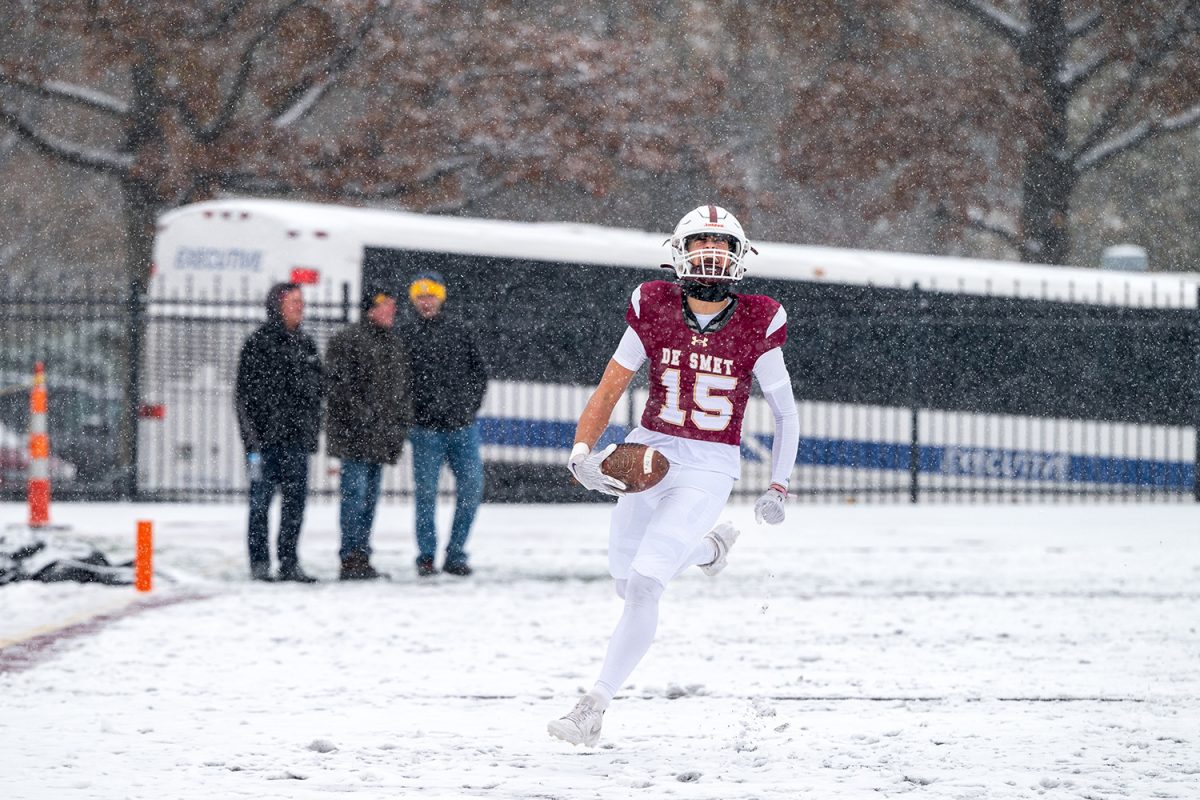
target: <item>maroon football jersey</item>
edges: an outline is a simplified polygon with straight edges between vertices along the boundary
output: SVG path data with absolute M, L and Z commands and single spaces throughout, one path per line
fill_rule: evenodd
M 638 311 L 630 304 L 625 319 L 643 343 L 649 364 L 649 396 L 640 425 L 652 431 L 684 438 L 735 445 L 740 444 L 742 420 L 750 392 L 753 366 L 762 354 L 783 344 L 786 339 L 786 323 L 767 335 L 767 331 L 781 304 L 768 296 L 739 294 L 732 314 L 719 330 L 698 335 L 685 322 L 680 285 L 664 281 L 642 283 Z

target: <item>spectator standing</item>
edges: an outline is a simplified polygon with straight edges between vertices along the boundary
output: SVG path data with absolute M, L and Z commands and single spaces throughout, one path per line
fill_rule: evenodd
M 316 451 L 320 422 L 322 390 L 322 368 L 315 341 L 301 330 L 305 304 L 298 284 L 280 283 L 270 288 L 266 300 L 267 321 L 248 338 L 241 349 L 236 380 L 235 403 L 250 476 L 248 542 L 251 577 L 256 580 L 272 581 L 268 525 L 269 507 L 277 489 L 282 497 L 281 519 L 277 542 L 278 571 L 275 580 L 315 583 L 299 566 L 297 550 L 307 496 L 309 454 Z
M 340 580 L 370 580 L 387 577 L 370 564 L 372 530 L 382 478 L 383 464 L 394 464 L 400 456 L 411 419 L 408 349 L 393 329 L 397 300 L 391 292 L 379 291 L 364 296 L 361 322 L 346 328 L 332 338 L 326 350 L 326 425 L 328 454 L 341 460 L 340 545 Z
M 483 494 L 483 472 L 477 416 L 486 389 L 487 374 L 475 337 L 462 321 L 443 312 L 447 289 L 441 274 L 423 271 L 416 276 L 409 289 L 409 297 L 418 317 L 403 331 L 409 347 L 413 412 L 413 425 L 408 435 L 412 445 L 415 504 L 415 523 L 418 553 L 416 565 L 419 577 L 437 574 L 434 558 L 438 544 L 435 517 L 439 475 L 442 464 L 447 462 L 456 482 L 456 502 L 450 537 L 446 547 L 442 570 L 452 575 L 466 576 L 472 573 L 465 547 Z

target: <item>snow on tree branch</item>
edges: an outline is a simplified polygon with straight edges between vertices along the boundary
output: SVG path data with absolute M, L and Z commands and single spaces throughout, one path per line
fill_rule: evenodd
M 1200 127 L 1200 105 L 1196 105 L 1188 110 L 1155 123 L 1142 121 L 1105 142 L 1094 147 L 1077 158 L 1075 162 L 1078 171 L 1082 172 L 1098 168 L 1115 157 L 1134 148 L 1152 138 L 1193 127 Z
M 1189 0 L 1172 17 L 1158 34 L 1150 47 L 1138 53 L 1135 63 L 1122 83 L 1113 100 L 1100 115 L 1097 121 L 1074 149 L 1071 158 L 1080 161 L 1086 154 L 1098 149 L 1104 149 L 1101 143 L 1113 132 L 1132 102 L 1138 95 L 1144 80 L 1165 60 L 1172 55 L 1174 48 L 1187 30 L 1187 20 L 1189 13 L 1194 12 L 1198 4 L 1195 0 Z M 1123 140 L 1138 128 L 1136 126 L 1117 138 Z M 1135 144 L 1145 140 L 1137 139 Z
M 291 0 L 275 11 L 268 20 L 264 22 L 258 32 L 242 51 L 237 72 L 218 114 L 208 125 L 196 132 L 197 139 L 202 142 L 211 142 L 217 139 L 229 126 L 248 89 L 250 77 L 256 64 L 255 53 L 279 26 L 291 11 L 304 4 L 307 0 Z
M 117 115 L 128 113 L 128 105 L 119 99 L 104 92 L 62 81 L 47 81 L 43 83 L 33 83 L 0 73 L 0 85 L 6 85 L 41 98 L 71 102 L 94 111 Z
M 980 0 L 936 0 L 943 5 L 967 15 L 1016 44 L 1027 34 L 1027 26 L 1016 18 L 991 4 Z
M 318 103 L 332 85 L 332 79 L 325 79 L 311 85 L 288 109 L 273 120 L 272 126 L 277 129 L 284 129 L 306 116 Z
M 1104 13 L 1099 8 L 1091 11 L 1085 12 L 1075 19 L 1067 23 L 1066 28 L 1068 36 L 1073 39 L 1083 37 L 1096 30 L 1105 19 Z
M 971 210 L 964 216 L 963 221 L 968 228 L 976 230 L 997 236 L 1015 248 L 1019 248 L 1021 240 L 1020 236 L 1013 230 L 1005 226 L 987 221 L 979 211 Z
M 1059 74 L 1058 79 L 1059 84 L 1069 92 L 1073 92 L 1096 75 L 1099 71 L 1112 62 L 1113 58 L 1112 53 L 1106 49 L 1095 51 L 1083 60 L 1066 64 Z
M 132 168 L 134 161 L 131 155 L 97 147 L 89 147 L 39 131 L 26 119 L 0 107 L 0 122 L 8 125 L 24 139 L 44 154 L 55 157 L 72 164 L 109 173 L 123 173 Z
M 390 4 L 385 2 L 380 4 L 368 15 L 357 29 L 350 42 L 338 50 L 331 59 L 323 78 L 309 86 L 289 108 L 275 118 L 272 124 L 277 129 L 285 128 L 306 116 L 353 62 L 370 33 L 375 27 L 379 16 Z

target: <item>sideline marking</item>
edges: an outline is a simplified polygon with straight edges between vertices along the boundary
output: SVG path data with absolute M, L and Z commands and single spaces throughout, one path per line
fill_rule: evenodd
M 118 611 L 137 601 L 138 597 L 129 597 L 121 602 L 112 604 L 98 611 L 92 610 L 78 613 L 63 620 L 49 623 L 38 626 L 21 633 L 11 638 L 0 638 L 0 651 L 10 647 L 40 636 L 54 633 L 65 628 L 86 622 L 97 617 L 108 615 Z
M 64 621 L 35 628 L 15 638 L 0 640 L 0 674 L 18 672 L 32 667 L 53 655 L 57 645 L 63 642 L 96 633 L 110 623 L 136 615 L 142 612 L 207 598 L 212 595 L 196 593 L 185 593 L 177 595 L 151 598 L 132 598 L 98 613 L 90 612 L 76 615 Z

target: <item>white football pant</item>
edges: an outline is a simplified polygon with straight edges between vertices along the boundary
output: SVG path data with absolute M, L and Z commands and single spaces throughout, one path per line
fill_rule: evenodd
M 611 517 L 609 543 L 609 573 L 618 581 L 628 580 L 633 571 L 654 579 L 664 586 L 682 570 L 697 563 L 695 554 L 705 535 L 716 523 L 731 493 L 734 479 L 728 475 L 707 470 L 690 469 L 673 464 L 662 482 L 646 491 L 621 496 Z

